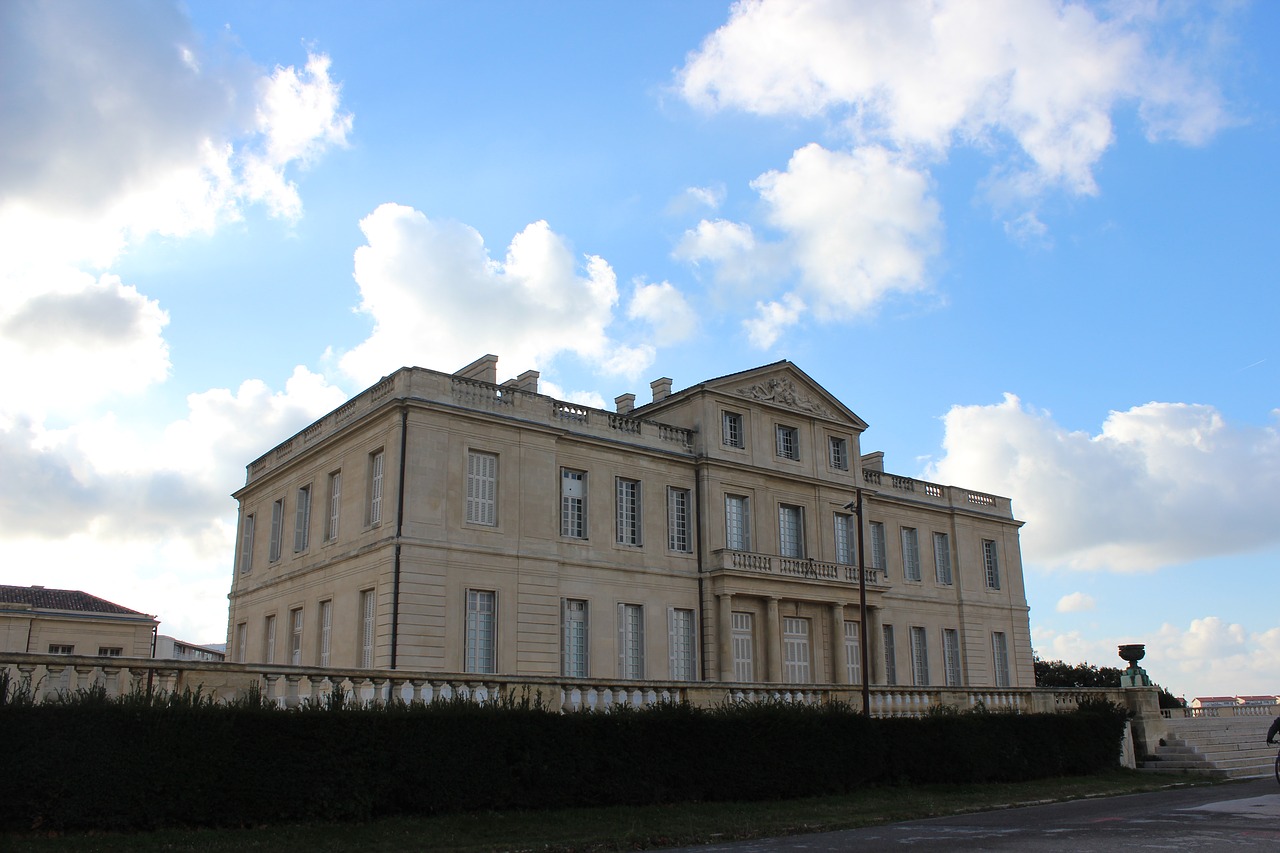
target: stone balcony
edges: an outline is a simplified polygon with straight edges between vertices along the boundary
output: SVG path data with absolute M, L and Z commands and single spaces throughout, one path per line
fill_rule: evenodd
M 861 474 L 864 487 L 879 495 L 889 498 L 898 498 L 948 509 L 962 510 L 966 512 L 994 516 L 1004 519 L 1013 519 L 1011 499 L 957 487 L 943 485 L 863 467 Z
M 858 582 L 857 566 L 826 562 L 805 558 L 795 558 L 726 549 L 712 551 L 709 571 L 751 575 L 762 575 L 821 584 L 856 587 Z M 887 589 L 889 585 L 884 571 L 869 567 L 863 569 L 867 589 Z

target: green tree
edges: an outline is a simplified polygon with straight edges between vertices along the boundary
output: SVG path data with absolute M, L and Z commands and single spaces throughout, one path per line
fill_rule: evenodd
M 1070 664 L 1059 660 L 1047 661 L 1040 659 L 1038 655 L 1033 658 L 1037 687 L 1056 688 L 1118 688 L 1121 683 L 1122 669 L 1114 667 L 1100 667 L 1086 663 Z M 1160 708 L 1178 708 L 1185 707 L 1185 703 L 1158 684 Z

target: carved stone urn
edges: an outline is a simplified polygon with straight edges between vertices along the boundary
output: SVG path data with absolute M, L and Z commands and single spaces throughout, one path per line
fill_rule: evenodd
M 1145 644 L 1126 644 L 1118 646 L 1118 651 L 1119 657 L 1125 661 L 1131 666 L 1136 666 L 1137 662 L 1141 660 L 1145 657 Z

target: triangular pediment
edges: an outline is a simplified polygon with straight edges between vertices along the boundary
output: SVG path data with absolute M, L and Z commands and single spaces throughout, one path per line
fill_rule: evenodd
M 826 420 L 850 424 L 859 430 L 866 430 L 867 424 L 839 400 L 790 361 L 782 361 L 711 380 L 702 384 L 705 389 L 736 397 L 745 400 Z

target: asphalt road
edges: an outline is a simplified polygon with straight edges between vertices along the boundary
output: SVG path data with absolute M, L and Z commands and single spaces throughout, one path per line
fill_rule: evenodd
M 908 851 L 915 853 L 941 853 L 945 851 L 1016 851 L 1022 853 L 1111 853 L 1115 851 L 1280 851 L 1280 788 L 1273 777 L 1234 783 L 991 811 L 973 814 L 900 823 L 870 828 L 689 848 L 688 852 L 760 853 L 846 851 Z

